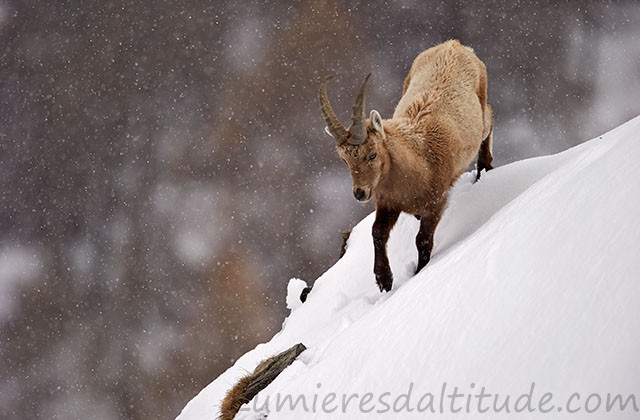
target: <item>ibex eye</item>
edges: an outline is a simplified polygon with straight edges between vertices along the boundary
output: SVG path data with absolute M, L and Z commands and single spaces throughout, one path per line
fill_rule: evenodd
M 375 152 L 371 153 L 368 157 L 369 162 L 370 161 L 374 160 L 377 156 L 377 152 Z

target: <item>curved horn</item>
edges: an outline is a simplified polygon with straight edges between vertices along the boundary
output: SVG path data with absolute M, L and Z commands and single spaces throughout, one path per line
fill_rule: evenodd
M 328 76 L 322 82 L 319 91 L 320 107 L 329 131 L 340 144 L 348 138 L 348 132 L 345 127 L 341 124 L 334 111 L 329 101 L 327 90 L 328 81 L 334 77 L 332 76 Z
M 365 93 L 366 85 L 371 74 L 370 72 L 365 78 L 358 93 L 353 109 L 352 124 L 349 130 L 351 135 L 348 140 L 349 144 L 358 145 L 363 144 L 367 137 L 367 131 L 365 123 Z

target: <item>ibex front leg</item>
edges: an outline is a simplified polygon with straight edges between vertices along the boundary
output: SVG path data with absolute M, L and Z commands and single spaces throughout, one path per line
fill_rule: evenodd
M 372 233 L 375 253 L 374 272 L 376 277 L 376 281 L 381 291 L 390 291 L 393 283 L 393 276 L 390 267 L 386 251 L 386 245 L 392 228 L 396 222 L 400 212 L 388 209 L 378 208 L 376 214 L 376 219 L 373 225 Z
M 435 229 L 440 219 L 442 210 L 438 209 L 435 211 L 431 211 L 428 215 L 420 217 L 420 228 L 416 238 L 416 245 L 418 252 L 418 262 L 416 270 L 416 274 L 422 270 L 427 265 L 430 260 L 434 242 L 434 235 Z

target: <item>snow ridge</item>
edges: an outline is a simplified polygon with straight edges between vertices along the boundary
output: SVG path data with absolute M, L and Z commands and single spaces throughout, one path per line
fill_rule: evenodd
M 244 355 L 185 407 L 178 420 L 215 419 L 220 401 L 234 382 L 264 359 L 302 341 L 309 349 L 237 415 L 238 419 L 268 419 L 343 418 L 423 418 L 425 412 L 437 418 L 476 419 L 481 413 L 490 418 L 639 418 L 629 398 L 623 410 L 605 411 L 607 394 L 635 395 L 635 404 L 640 407 L 640 304 L 640 260 L 637 255 L 640 226 L 636 219 L 640 213 L 640 170 L 634 157 L 640 156 L 640 116 L 606 134 L 560 154 L 521 161 L 490 171 L 475 185 L 471 173 L 463 175 L 452 190 L 449 206 L 437 230 L 432 260 L 426 268 L 413 277 L 417 256 L 413 241 L 419 225 L 413 217 L 403 214 L 390 235 L 388 253 L 395 279 L 392 292 L 380 295 L 373 274 L 373 248 L 370 234 L 374 215 L 369 215 L 353 229 L 345 256 L 317 280 L 305 304 L 295 304 L 295 295 L 287 298 L 290 315 L 274 338 Z M 511 414 L 494 408 L 483 414 L 476 398 L 480 390 L 511 397 Z M 307 405 L 275 407 L 277 396 L 288 396 L 306 401 Z M 515 398 L 528 392 L 530 403 L 523 412 L 513 413 Z M 469 397 L 456 406 L 447 397 L 455 388 Z M 321 406 L 331 393 L 337 395 L 333 405 Z M 553 398 L 544 406 L 538 404 L 547 392 Z M 293 280 L 291 292 L 304 286 L 300 280 Z M 357 394 L 344 408 L 343 396 Z M 542 412 L 551 406 L 552 417 Z

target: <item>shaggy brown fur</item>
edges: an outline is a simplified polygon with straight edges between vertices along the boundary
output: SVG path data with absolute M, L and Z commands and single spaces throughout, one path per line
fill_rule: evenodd
M 428 263 L 433 245 L 434 232 L 446 205 L 449 188 L 468 167 L 477 153 L 477 179 L 482 171 L 492 169 L 492 141 L 493 121 L 491 108 L 487 103 L 487 77 L 485 65 L 470 48 L 464 47 L 455 39 L 423 51 L 414 61 L 403 87 L 403 94 L 391 119 L 383 120 L 376 111 L 372 111 L 369 119 L 364 119 L 364 94 L 366 79 L 362 86 L 354 107 L 353 123 L 349 129 L 342 127 L 330 106 L 326 92 L 327 80 L 322 84 L 320 92 L 321 108 L 328 125 L 327 131 L 336 139 L 338 153 L 351 172 L 354 196 L 362 202 L 374 198 L 377 213 L 372 232 L 374 241 L 375 257 L 374 271 L 379 289 L 387 291 L 391 290 L 393 278 L 386 253 L 386 244 L 391 230 L 401 211 L 413 214 L 421 221 L 416 240 L 418 255 L 417 273 Z M 364 125 L 367 131 L 359 134 Z
M 221 404 L 219 420 L 232 420 L 243 405 L 251 401 L 255 396 L 259 392 L 267 386 L 307 348 L 300 343 L 293 346 L 287 350 L 261 362 L 251 374 L 243 377 L 228 391 Z

